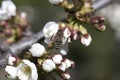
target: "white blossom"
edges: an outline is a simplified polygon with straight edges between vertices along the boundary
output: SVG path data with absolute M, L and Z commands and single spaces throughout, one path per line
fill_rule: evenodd
M 65 72 L 67 68 L 66 63 L 62 62 L 61 63 L 58 67 L 58 71 L 59 70 L 63 72 Z
M 56 67 L 55 63 L 50 59 L 46 59 L 43 63 L 42 66 L 43 70 L 47 72 L 49 72 L 53 71 Z
M 17 77 L 17 68 L 12 66 L 6 66 L 5 71 L 9 74 L 6 76 L 10 79 L 16 79 Z
M 36 44 L 33 44 L 31 48 L 28 50 L 31 52 L 32 56 L 36 57 L 40 57 L 44 54 L 45 50 L 45 47 L 42 45 L 38 43 L 34 43 Z
M 55 64 L 60 64 L 63 58 L 60 54 L 57 54 L 53 56 L 52 59 Z
M 92 40 L 91 36 L 88 34 L 89 35 L 82 36 L 81 39 L 81 43 L 86 46 L 89 46 Z
M 66 64 L 66 68 L 70 68 L 71 66 L 71 61 L 69 59 L 65 59 L 64 62 Z
M 10 0 L 3 0 L 2 3 L 0 10 L 0 19 L 3 20 L 9 19 L 11 16 L 15 16 L 16 14 L 16 7 L 14 3 Z
M 67 79 L 65 80 L 70 79 L 70 74 L 68 73 L 64 73 L 60 75 L 63 77 L 61 78 Z
M 23 62 L 18 65 L 17 68 L 17 77 L 21 80 L 37 80 L 38 78 L 37 68 L 36 68 L 35 64 L 31 62 L 28 60 L 22 60 Z
M 45 42 L 48 43 L 49 43 L 49 41 L 52 36 L 53 35 L 57 33 L 59 28 L 59 24 L 55 22 L 51 21 L 47 23 L 46 23 L 43 29 L 43 31 L 45 38 Z
M 57 5 L 58 4 L 64 1 L 65 0 L 49 0 L 50 3 L 53 4 Z
M 13 56 L 9 56 L 8 61 L 9 66 L 10 65 L 14 65 L 14 63 L 18 60 Z

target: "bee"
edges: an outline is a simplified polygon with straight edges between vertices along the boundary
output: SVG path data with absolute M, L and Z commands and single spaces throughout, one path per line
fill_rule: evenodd
M 63 32 L 60 28 L 57 33 L 51 37 L 51 41 L 54 46 L 56 49 L 60 49 L 62 47 L 63 43 L 64 35 L 63 37 Z

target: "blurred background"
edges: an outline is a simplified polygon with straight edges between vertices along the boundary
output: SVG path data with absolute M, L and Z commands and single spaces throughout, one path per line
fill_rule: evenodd
M 69 44 L 69 55 L 68 53 L 67 57 L 75 61 L 75 68 L 70 70 L 71 74 L 71 79 L 69 80 L 120 80 L 120 39 L 120 3 L 116 0 L 114 0 L 114 2 L 109 4 L 104 7 L 100 9 L 96 12 L 96 15 L 100 15 L 106 17 L 106 27 L 107 29 L 103 32 L 101 32 L 97 31 L 90 26 L 88 24 L 87 28 L 93 39 L 91 44 L 89 47 L 85 47 L 81 45 L 80 40 L 76 41 L 73 42 Z M 16 4 L 18 11 L 23 11 L 27 13 L 29 22 L 32 26 L 33 33 L 39 31 L 43 27 L 46 22 L 51 21 L 58 21 L 62 19 L 67 15 L 64 11 L 64 10 L 58 7 L 52 5 L 47 1 L 49 0 L 14 0 L 12 1 Z M 0 80 L 8 80 L 5 78 L 3 78 L 2 70 L 1 69 L 0 76 Z M 92 0 L 95 1 L 100 1 L 98 0 Z M 1 3 L 1 0 L 0 1 Z

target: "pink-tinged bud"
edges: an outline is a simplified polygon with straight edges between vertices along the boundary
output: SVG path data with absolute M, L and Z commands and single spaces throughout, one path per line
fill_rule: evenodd
M 75 62 L 71 60 L 70 59 L 71 63 L 71 67 L 72 69 L 75 65 Z
M 67 68 L 66 65 L 66 63 L 62 62 L 57 68 L 58 71 L 65 72 Z
M 56 67 L 55 63 L 50 59 L 45 59 L 47 60 L 43 61 L 42 68 L 45 72 L 49 72 L 53 71 Z
M 103 24 L 99 24 L 97 25 L 98 24 L 94 25 L 96 28 L 97 29 L 100 31 L 104 31 L 106 28 L 107 27 Z
M 53 56 L 52 59 L 55 64 L 60 64 L 63 58 L 60 54 L 57 54 Z
M 78 38 L 77 30 L 72 30 L 71 33 L 72 31 L 71 38 L 73 40 L 77 40 Z
M 70 68 L 71 66 L 71 61 L 69 59 L 65 59 L 62 61 L 66 64 L 66 68 Z
M 13 30 L 11 29 L 6 29 L 4 33 L 5 33 L 6 36 L 11 36 L 13 34 Z
M 95 16 L 91 19 L 91 23 L 94 24 L 99 24 L 104 23 L 105 19 L 103 17 L 99 16 Z
M 0 24 L 4 29 L 7 25 L 7 22 L 5 21 L 1 21 Z
M 61 74 L 61 77 L 66 80 L 70 79 L 70 73 L 66 72 L 66 73 Z
M 89 35 L 91 34 L 85 34 L 87 35 L 83 35 L 81 38 L 81 43 L 86 46 L 89 46 L 92 40 L 91 36 Z
M 8 64 L 12 66 L 12 65 L 16 64 L 17 60 L 18 59 L 14 56 L 13 55 L 9 56 L 8 60 Z

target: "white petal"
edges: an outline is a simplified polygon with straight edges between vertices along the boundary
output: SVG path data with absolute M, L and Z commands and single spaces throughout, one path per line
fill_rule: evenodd
M 71 66 L 71 61 L 69 59 L 65 59 L 64 63 L 66 64 L 66 68 L 72 67 Z
M 70 79 L 70 74 L 68 73 L 65 73 L 61 74 L 62 77 L 67 80 L 68 79 Z
M 10 18 L 7 13 L 7 12 L 1 9 L 0 10 L 0 20 L 8 20 L 6 19 Z
M 52 70 L 56 68 L 56 66 L 54 62 L 50 59 L 47 59 L 43 62 L 42 66 L 43 70 L 47 72 L 51 72 Z
M 6 11 L 8 14 L 8 16 L 15 16 L 16 14 L 16 7 L 14 3 L 10 0 L 6 0 L 2 1 L 2 10 L 6 10 Z
M 17 71 L 16 67 L 10 66 L 6 66 L 5 71 L 10 75 L 6 76 L 10 79 L 16 79 L 17 77 Z
M 33 63 L 28 60 L 22 60 L 23 62 L 18 65 L 17 68 L 17 75 L 20 80 L 37 80 L 38 78 L 37 68 L 36 67 L 34 63 Z
M 31 52 L 32 56 L 36 57 L 40 57 L 44 54 L 45 48 L 44 46 L 38 43 L 34 43 L 36 44 L 33 44 L 31 48 L 28 50 Z
M 28 60 L 23 60 L 23 62 L 29 66 L 31 69 L 32 70 L 31 74 L 32 72 L 31 76 L 32 80 L 37 80 L 38 78 L 37 68 L 36 68 L 35 64 L 31 62 Z
M 14 61 L 15 63 L 17 59 L 13 56 L 9 56 L 8 61 L 9 66 L 10 65 L 14 65 Z
M 58 67 L 58 69 L 64 72 L 65 72 L 66 68 L 67 68 L 66 63 L 62 62 Z
M 51 21 L 47 23 L 46 23 L 43 29 L 44 36 L 48 38 L 49 38 L 54 34 L 56 34 L 59 28 L 59 25 L 55 22 Z
M 52 59 L 55 64 L 60 64 L 63 58 L 62 57 L 60 54 L 57 54 L 53 56 Z
M 28 80 L 31 74 L 31 69 L 30 69 L 27 64 L 21 63 L 17 66 L 17 77 L 21 80 Z M 27 69 L 28 67 L 30 70 L 28 73 Z
M 89 46 L 92 40 L 91 36 L 89 35 L 85 36 L 82 36 L 81 39 L 81 43 L 86 46 Z
M 66 27 L 64 30 L 63 34 L 65 38 L 66 38 L 70 37 L 71 33 L 69 29 L 69 28 Z

